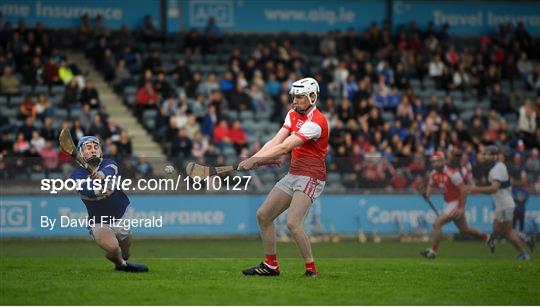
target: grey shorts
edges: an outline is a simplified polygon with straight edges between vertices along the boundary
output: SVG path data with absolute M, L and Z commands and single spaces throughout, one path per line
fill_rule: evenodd
M 318 180 L 307 176 L 294 175 L 287 173 L 281 180 L 277 182 L 275 186 L 289 195 L 292 196 L 295 191 L 300 191 L 306 194 L 313 200 L 319 197 L 324 189 L 325 181 Z
M 95 239 L 93 231 L 97 228 L 108 228 L 112 230 L 116 237 L 118 241 L 122 241 L 128 237 L 129 237 L 131 233 L 131 229 L 119 226 L 112 226 L 108 224 L 96 223 L 94 227 L 89 227 L 89 232 L 93 239 Z
M 495 210 L 495 213 L 494 218 L 498 221 L 502 223 L 506 222 L 510 222 L 513 220 L 514 208 L 506 208 L 508 209 Z

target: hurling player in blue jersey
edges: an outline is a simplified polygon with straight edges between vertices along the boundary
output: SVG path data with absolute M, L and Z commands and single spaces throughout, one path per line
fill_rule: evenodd
M 99 189 L 91 184 L 82 184 L 80 192 L 81 198 L 86 207 L 88 214 L 88 219 L 96 222 L 89 227 L 90 233 L 98 246 L 104 250 L 106 258 L 115 264 L 116 270 L 130 272 L 148 272 L 148 267 L 142 264 L 126 262 L 130 255 L 131 237 L 131 229 L 120 226 L 112 225 L 109 220 L 122 218 L 130 202 L 126 194 L 120 190 L 113 190 L 112 187 L 103 187 Z M 78 154 L 82 156 L 87 163 L 93 167 L 95 171 L 91 173 L 79 164 L 69 177 L 75 180 L 100 179 L 102 184 L 106 176 L 118 176 L 118 168 L 114 160 L 110 159 L 104 159 L 102 156 L 101 144 L 98 138 L 93 136 L 85 136 L 78 141 L 77 148 Z

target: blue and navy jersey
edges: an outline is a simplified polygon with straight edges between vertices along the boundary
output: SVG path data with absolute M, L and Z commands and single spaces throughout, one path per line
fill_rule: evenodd
M 110 219 L 109 217 L 120 218 L 123 216 L 130 202 L 126 194 L 120 190 L 115 190 L 109 195 L 105 196 L 98 194 L 97 196 L 91 183 L 89 187 L 85 183 L 81 185 L 82 189 L 78 192 L 81 194 L 81 198 L 87 209 L 89 219 L 95 219 L 96 223 L 100 222 L 102 216 L 107 217 L 106 221 Z M 98 170 L 99 171 L 103 172 L 105 176 L 116 176 L 116 180 L 119 180 L 118 168 L 114 160 L 110 159 L 104 159 Z M 71 173 L 70 178 L 75 180 L 80 179 L 86 180 L 90 176 L 90 172 L 78 165 L 75 170 Z

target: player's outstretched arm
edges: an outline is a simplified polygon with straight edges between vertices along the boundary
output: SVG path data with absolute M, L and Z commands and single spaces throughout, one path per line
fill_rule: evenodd
M 469 194 L 492 194 L 496 192 L 500 187 L 501 183 L 498 181 L 493 181 L 491 185 L 489 186 L 482 187 L 474 186 L 468 186 L 466 189 Z
M 296 135 L 291 135 L 282 142 L 262 149 L 250 158 L 241 162 L 238 167 L 239 170 L 248 170 L 256 168 L 258 164 L 273 160 L 274 160 L 282 155 L 287 154 L 295 148 L 303 144 L 304 140 L 300 137 Z
M 263 153 L 267 151 L 268 149 L 280 144 L 290 135 L 290 131 L 287 129 L 282 127 L 276 134 L 273 138 L 264 144 L 262 148 L 258 151 L 258 153 L 263 152 Z

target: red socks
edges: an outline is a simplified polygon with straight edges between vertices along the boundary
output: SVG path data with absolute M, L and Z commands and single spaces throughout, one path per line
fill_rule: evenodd
M 317 271 L 315 265 L 315 263 L 313 262 L 307 262 L 309 263 L 305 263 L 305 265 L 306 271 L 310 271 L 316 273 Z
M 269 266 L 270 268 L 274 269 L 278 269 L 279 267 L 276 254 L 267 254 L 265 258 L 265 264 Z
M 487 241 L 489 239 L 489 235 L 488 235 L 485 233 L 480 233 L 481 238 L 485 241 Z
M 265 264 L 269 267 L 276 270 L 279 270 L 279 267 L 276 254 L 269 254 L 265 255 Z M 306 264 L 305 262 L 305 267 L 306 271 L 310 271 L 316 273 L 317 271 L 314 262 L 307 262 Z

